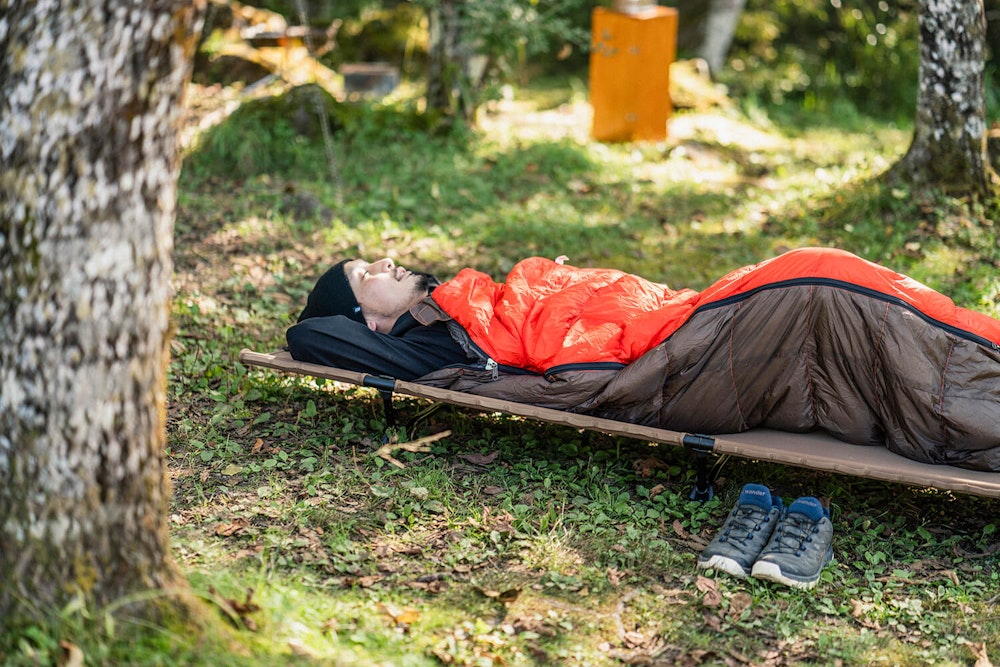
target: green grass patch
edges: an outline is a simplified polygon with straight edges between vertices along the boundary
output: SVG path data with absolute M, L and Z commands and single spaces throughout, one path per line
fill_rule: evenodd
M 496 414 L 476 414 L 398 398 L 405 425 L 388 432 L 379 396 L 371 390 L 243 368 L 236 360 L 240 348 L 277 348 L 317 276 L 344 254 L 383 256 L 448 277 L 467 265 L 501 278 L 524 255 L 565 256 L 579 266 L 614 266 L 680 287 L 702 288 L 729 270 L 805 244 L 841 247 L 912 275 L 967 306 L 997 316 L 1000 310 L 996 202 L 968 202 L 886 188 L 875 180 L 907 148 L 907 130 L 853 113 L 784 117 L 773 108 L 675 115 L 669 140 L 655 145 L 604 145 L 589 141 L 585 131 L 551 140 L 521 130 L 538 118 L 511 116 L 495 130 L 461 135 L 427 133 L 402 109 L 357 110 L 352 121 L 332 123 L 337 179 L 332 178 L 322 138 L 281 122 L 234 115 L 186 159 L 180 192 L 176 242 L 175 339 L 169 377 L 168 461 L 175 489 L 170 511 L 174 550 L 179 566 L 233 640 L 189 646 L 175 627 L 100 630 L 100 612 L 70 611 L 63 626 L 27 631 L 0 650 L 11 665 L 56 660 L 61 637 L 82 648 L 90 664 L 618 665 L 623 664 L 971 664 L 982 655 L 999 660 L 998 502 L 743 460 L 725 462 L 714 499 L 703 504 L 687 499 L 695 477 L 685 452 Z M 697 572 L 694 558 L 718 529 L 743 483 L 764 482 L 789 502 L 800 494 L 827 498 L 833 510 L 836 560 L 809 592 Z M 426 453 L 395 452 L 400 469 L 375 454 L 388 435 L 403 441 L 451 430 Z M 573 86 L 536 93 L 543 108 L 572 103 L 579 94 Z
M 907 148 L 908 130 L 852 113 L 807 116 L 748 106 L 745 110 L 675 115 L 671 137 L 661 144 L 603 146 L 578 133 L 547 137 L 528 131 L 534 118 L 500 114 L 491 132 L 437 136 L 413 129 L 405 110 L 334 126 L 335 183 L 322 141 L 291 139 L 260 124 L 251 163 L 235 171 L 214 147 L 190 155 L 182 181 L 177 242 L 178 289 L 173 313 L 178 326 L 170 379 L 169 461 L 175 484 L 172 522 L 177 560 L 196 588 L 235 600 L 251 598 L 261 608 L 232 624 L 249 664 L 302 663 L 442 665 L 679 663 L 970 664 L 983 655 L 997 659 L 997 501 L 740 460 L 725 462 L 714 499 L 703 504 L 687 499 L 695 477 L 685 452 L 493 414 L 476 414 L 398 399 L 405 426 L 387 432 L 379 397 L 371 390 L 242 368 L 234 359 L 240 347 L 278 347 L 316 277 L 341 255 L 385 256 L 447 276 L 468 265 L 500 277 L 526 255 L 567 256 L 578 266 L 615 266 L 681 287 L 702 288 L 731 269 L 804 245 L 838 246 L 912 275 L 971 308 L 998 315 L 996 202 L 972 203 L 884 187 L 876 179 Z M 789 502 L 800 494 L 827 498 L 833 510 L 836 558 L 814 591 L 800 592 L 757 581 L 700 576 L 694 561 L 748 480 L 767 484 Z M 401 441 L 451 430 L 426 453 L 397 452 L 400 469 L 374 454 L 389 435 Z M 574 102 L 571 87 L 539 96 L 541 109 Z M 240 136 L 238 125 L 218 130 Z

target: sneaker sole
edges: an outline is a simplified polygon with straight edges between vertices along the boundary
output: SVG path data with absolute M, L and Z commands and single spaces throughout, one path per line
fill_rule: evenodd
M 816 585 L 819 579 L 819 574 L 815 578 L 805 579 L 797 579 L 791 578 L 783 574 L 780 568 L 777 564 L 768 562 L 758 562 L 754 564 L 751 574 L 754 578 L 766 580 L 775 582 L 799 589 L 811 589 Z
M 699 560 L 697 564 L 699 568 L 712 569 L 722 571 L 739 578 L 748 578 L 749 574 L 738 562 L 725 556 L 716 555 L 705 561 Z

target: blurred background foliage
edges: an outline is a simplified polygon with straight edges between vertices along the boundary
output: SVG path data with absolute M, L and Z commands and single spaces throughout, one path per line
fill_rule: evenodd
M 837 111 L 848 104 L 859 113 L 908 122 L 914 111 L 919 63 L 919 3 L 914 0 L 747 0 L 724 69 L 716 74 L 734 98 L 757 104 L 782 106 L 807 113 Z M 588 60 L 590 15 L 596 5 L 611 5 L 611 0 L 474 0 L 465 3 L 467 37 L 499 64 L 498 79 L 516 77 L 521 83 L 532 77 L 584 72 Z M 294 24 L 304 20 L 320 28 L 341 20 L 336 47 L 323 57 L 323 63 L 335 70 L 345 62 L 384 61 L 397 65 L 404 77 L 420 78 L 426 65 L 428 45 L 427 12 L 443 0 L 255 0 L 252 4 L 281 14 Z M 986 0 L 988 117 L 994 118 L 1000 105 L 1000 75 L 993 55 L 1000 50 L 1000 0 Z M 682 39 L 677 59 L 689 58 Z M 661 0 L 660 5 L 677 5 L 676 0 Z M 681 32 L 686 27 L 681 15 Z

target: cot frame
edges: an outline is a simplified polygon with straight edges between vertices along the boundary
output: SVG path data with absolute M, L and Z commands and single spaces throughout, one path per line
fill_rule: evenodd
M 297 361 L 286 351 L 266 353 L 243 349 L 238 360 L 245 365 L 374 388 L 380 392 L 388 420 L 394 419 L 392 396 L 398 394 L 485 412 L 496 412 L 660 444 L 684 447 L 695 455 L 698 466 L 698 482 L 691 495 L 694 499 L 709 499 L 712 494 L 711 480 L 706 465 L 708 455 L 728 455 L 926 488 L 932 488 L 973 495 L 1000 498 L 1000 473 L 971 470 L 951 466 L 922 463 L 894 453 L 883 447 L 851 445 L 820 432 L 793 433 L 764 429 L 755 429 L 741 433 L 709 435 L 676 431 L 552 409 L 445 389 L 364 373 Z

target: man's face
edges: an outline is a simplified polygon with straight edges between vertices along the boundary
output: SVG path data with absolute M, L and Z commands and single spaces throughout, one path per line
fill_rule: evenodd
M 388 257 L 372 262 L 361 259 L 353 260 L 344 265 L 344 271 L 353 292 L 366 318 L 382 318 L 393 321 L 407 311 L 427 294 L 429 281 L 427 273 L 415 273 L 398 266 Z

